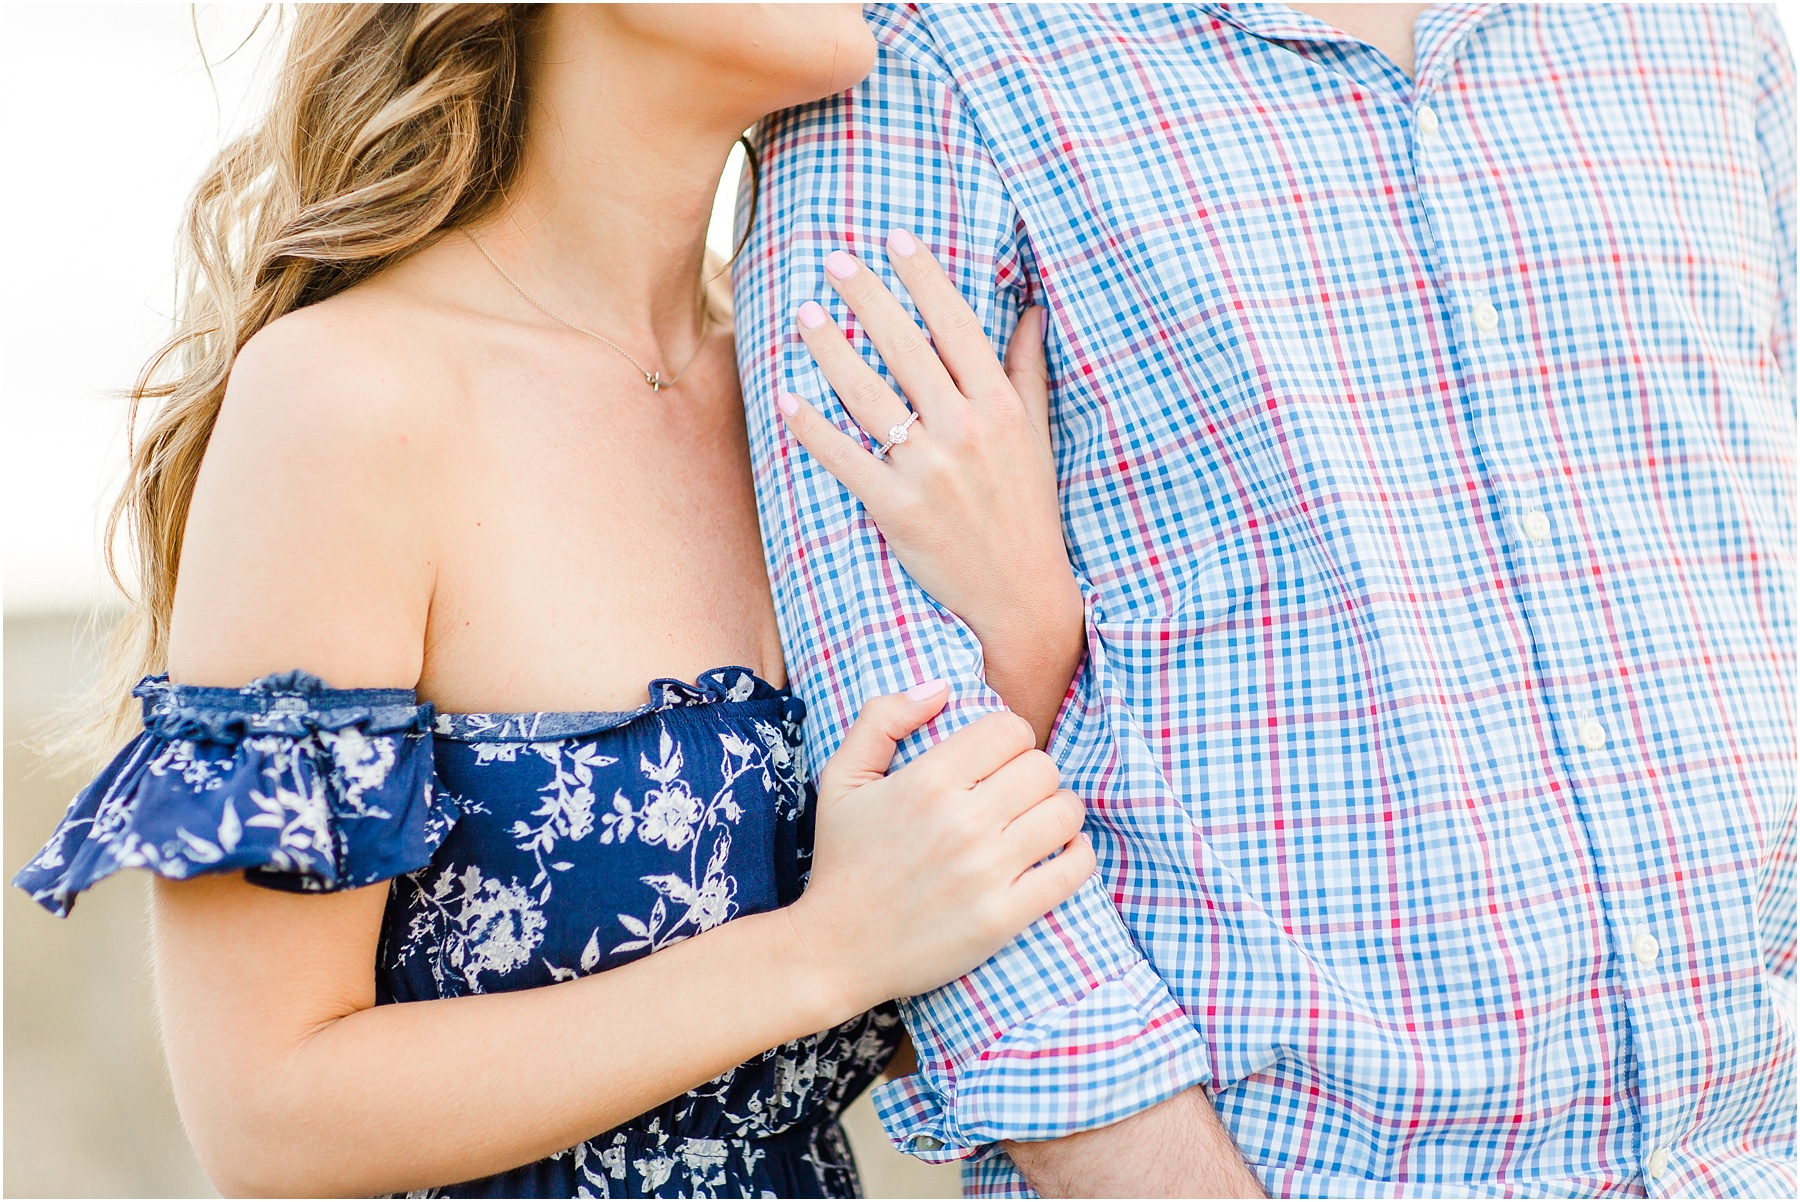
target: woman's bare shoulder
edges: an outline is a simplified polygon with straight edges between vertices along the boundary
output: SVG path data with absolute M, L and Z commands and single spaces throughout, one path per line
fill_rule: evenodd
M 241 349 L 234 364 L 225 401 L 226 411 L 239 410 L 244 419 L 278 422 L 288 436 L 315 433 L 362 443 L 408 429 L 422 434 L 443 417 L 456 392 L 456 373 L 441 351 L 449 340 L 442 318 L 400 295 L 354 290 L 284 315 L 257 333 Z
M 437 556 L 431 512 L 444 465 L 445 432 L 454 420 L 454 378 L 432 356 L 431 322 L 400 305 L 347 294 L 285 315 L 252 337 L 237 357 L 195 486 L 183 543 L 171 639 L 171 668 L 179 678 L 198 683 L 239 683 L 265 673 L 301 667 L 341 686 L 407 684 L 417 678 Z

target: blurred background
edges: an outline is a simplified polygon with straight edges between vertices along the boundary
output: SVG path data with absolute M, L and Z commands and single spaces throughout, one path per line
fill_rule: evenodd
M 174 288 L 172 248 L 186 194 L 215 149 L 255 116 L 280 40 L 279 23 L 258 4 L 0 4 L 0 152 L 10 171 L 0 204 L 7 241 L 0 327 L 0 396 L 4 417 L 0 486 L 4 491 L 4 866 L 7 879 L 35 852 L 92 766 L 51 764 L 24 743 L 80 687 L 95 663 L 96 627 L 113 595 L 100 556 L 104 511 L 120 480 L 125 448 L 124 389 L 168 331 Z M 4 898 L 4 1191 L 7 1196 L 196 1196 L 213 1194 L 181 1132 L 159 1052 L 149 986 L 143 873 L 126 873 L 85 896 L 70 919 L 59 923 L 9 887 Z M 847 1123 L 872 1197 L 957 1197 L 956 1169 L 922 1165 L 890 1149 L 865 1097 Z M 722 182 L 711 242 L 726 255 L 730 249 L 729 206 L 739 165 L 735 159 Z

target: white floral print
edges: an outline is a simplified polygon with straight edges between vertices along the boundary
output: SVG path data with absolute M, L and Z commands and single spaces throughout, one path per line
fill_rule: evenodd
M 730 826 L 744 816 L 734 792 L 739 780 L 751 774 L 770 780 L 768 751 L 728 729 L 716 733 L 721 749 L 718 785 L 703 802 L 682 775 L 684 750 L 665 726 L 660 733 L 657 760 L 642 754 L 638 770 L 651 784 L 645 791 L 641 807 L 634 805 L 621 790 L 615 794 L 612 813 L 604 817 L 603 843 L 635 837 L 644 844 L 689 852 L 687 874 L 659 873 L 639 878 L 659 895 L 647 917 L 619 913 L 616 921 L 632 937 L 614 945 L 611 951 L 659 950 L 689 936 L 716 927 L 737 914 L 735 880 L 724 870 L 733 846 Z M 710 849 L 702 869 L 699 852 L 710 838 Z
M 418 953 L 427 959 L 440 985 L 458 976 L 470 992 L 482 992 L 482 973 L 501 975 L 525 965 L 542 940 L 547 920 L 529 892 L 515 881 L 505 883 L 485 876 L 472 864 L 464 869 L 439 873 L 430 892 L 422 894 L 426 907 L 411 917 L 410 936 Z
M 806 788 L 798 776 L 799 704 L 740 669 L 719 670 L 692 684 L 656 681 L 648 705 L 628 714 L 433 715 L 402 690 L 336 690 L 296 672 L 234 690 L 196 689 L 145 681 L 146 731 L 79 797 L 49 843 L 18 878 L 37 900 L 63 913 L 81 890 L 122 867 L 145 867 L 171 878 L 233 869 L 274 888 L 327 891 L 392 881 L 377 958 L 376 995 L 380 1004 L 534 988 L 607 971 L 736 918 L 790 903 L 804 886 Z M 643 1197 L 843 1196 L 856 1193 L 856 1176 L 835 1117 L 891 1056 L 898 1019 L 886 1006 L 832 1030 L 771 1050 L 613 1130 L 510 1174 L 422 1192 L 428 1195 Z
M 374 825 L 393 820 L 396 807 L 387 803 L 402 744 L 417 737 L 404 733 L 371 735 L 353 726 L 337 730 L 246 734 L 230 745 L 196 739 L 142 737 L 124 754 L 130 759 L 109 790 L 84 790 L 58 832 L 21 875 L 21 880 L 48 878 L 48 887 L 30 886 L 34 898 L 64 913 L 79 890 L 121 868 L 146 868 L 173 880 L 237 863 L 266 875 L 287 877 L 288 887 L 304 890 L 346 887 L 385 878 L 352 879 L 343 858 L 346 828 L 366 819 Z M 450 819 L 440 812 L 446 803 L 423 784 L 417 797 L 409 793 L 396 800 L 417 806 L 432 834 L 441 836 Z M 58 876 L 76 842 L 92 847 L 87 878 L 77 883 Z M 171 790 L 190 801 L 177 809 L 147 810 L 140 802 L 145 790 Z
M 581 841 L 595 830 L 593 809 L 595 804 L 594 771 L 613 765 L 617 758 L 600 754 L 592 744 L 559 741 L 530 744 L 531 750 L 554 768 L 551 780 L 540 789 L 541 803 L 531 816 L 541 822 L 516 821 L 511 831 L 520 849 L 532 852 L 538 869 L 530 884 L 541 902 L 548 902 L 553 892 L 552 872 L 565 872 L 573 865 L 562 859 L 545 861 L 561 840 Z M 479 762 L 508 762 L 492 755 Z

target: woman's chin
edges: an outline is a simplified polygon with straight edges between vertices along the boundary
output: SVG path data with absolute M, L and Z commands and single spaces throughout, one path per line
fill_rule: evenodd
M 765 112 L 799 105 L 842 92 L 858 84 L 874 66 L 877 45 L 856 4 L 776 4 L 672 5 L 610 5 L 611 17 L 636 35 L 656 41 L 699 64 L 714 85 L 735 86 Z

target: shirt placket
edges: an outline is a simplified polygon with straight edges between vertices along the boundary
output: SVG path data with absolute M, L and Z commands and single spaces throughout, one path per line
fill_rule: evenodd
M 1654 706 L 1633 706 L 1615 683 L 1632 667 L 1594 615 L 1604 604 L 1593 536 L 1606 519 L 1607 497 L 1578 494 L 1583 474 L 1557 456 L 1543 407 L 1521 399 L 1538 394 L 1509 382 L 1542 375 L 1543 349 L 1529 336 L 1532 298 L 1521 283 L 1537 265 L 1521 264 L 1506 231 L 1496 227 L 1495 182 L 1475 149 L 1463 138 L 1469 103 L 1453 84 L 1456 66 L 1447 46 L 1420 71 L 1412 108 L 1414 165 L 1421 204 L 1430 221 L 1450 332 L 1465 378 L 1454 385 L 1489 472 L 1490 501 L 1501 521 L 1514 565 L 1513 598 L 1529 629 L 1541 671 L 1538 696 L 1570 800 L 1585 831 L 1613 956 L 1611 977 L 1637 1071 L 1639 1167 L 1648 1190 L 1669 1173 L 1681 1117 L 1672 1105 L 1645 1105 L 1646 1099 L 1675 1097 L 1686 1075 L 1680 1066 L 1691 1041 L 1674 1035 L 1703 1021 L 1664 980 L 1681 966 L 1674 936 L 1678 919 L 1650 885 L 1680 871 L 1642 784 L 1644 759 L 1631 731 L 1656 717 Z

